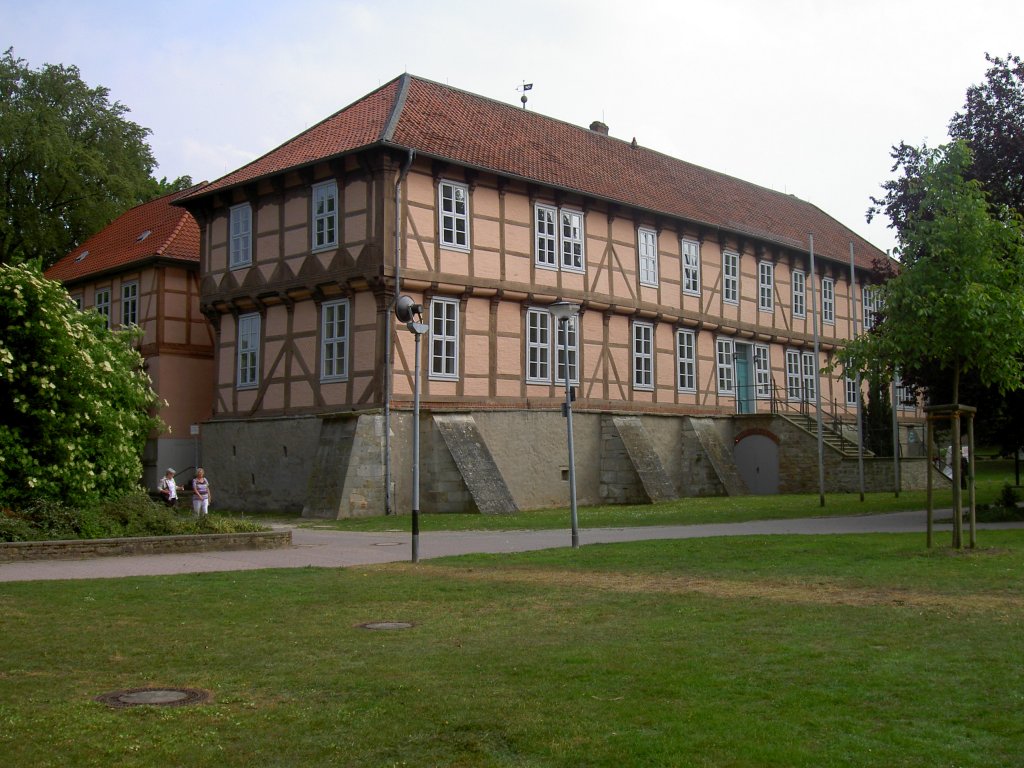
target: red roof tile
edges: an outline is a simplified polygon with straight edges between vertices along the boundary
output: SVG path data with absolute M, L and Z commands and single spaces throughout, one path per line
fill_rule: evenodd
M 884 253 L 809 202 L 756 185 L 600 133 L 424 79 L 404 74 L 248 165 L 216 181 L 191 196 L 199 199 L 210 193 L 376 144 L 415 149 L 418 154 L 525 180 L 757 238 L 806 251 L 809 233 L 815 236 L 815 253 L 848 263 L 850 242 L 854 243 L 858 265 L 865 267 Z
M 47 277 L 68 283 L 87 278 L 93 275 L 129 267 L 139 262 L 156 257 L 198 263 L 200 251 L 200 234 L 198 225 L 190 213 L 171 203 L 201 189 L 202 185 L 169 194 L 130 209 L 44 272 Z

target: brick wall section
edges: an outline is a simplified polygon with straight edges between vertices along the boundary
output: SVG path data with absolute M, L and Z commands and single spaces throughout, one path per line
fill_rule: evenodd
M 255 549 L 273 549 L 291 546 L 291 530 L 281 531 L 145 537 L 109 539 L 97 539 L 0 543 L 0 562 L 13 562 L 27 560 L 62 559 L 83 559 L 103 556 L 157 554 Z

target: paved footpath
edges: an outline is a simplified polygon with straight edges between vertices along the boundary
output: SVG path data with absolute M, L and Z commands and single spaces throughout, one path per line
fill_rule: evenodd
M 407 532 L 364 533 L 292 528 L 293 546 L 284 549 L 116 556 L 74 560 L 42 560 L 0 564 L 0 582 L 45 580 L 107 578 L 281 568 L 357 566 L 411 560 L 411 535 Z M 739 523 L 611 528 L 582 528 L 579 532 L 581 545 L 646 540 L 748 535 L 873 533 L 878 532 L 919 532 L 924 541 L 927 514 L 922 510 L 887 514 L 743 522 Z M 450 532 L 420 532 L 419 559 L 474 553 L 509 553 L 570 546 L 571 540 L 569 529 L 540 531 Z M 978 529 L 1005 528 L 1024 528 L 1024 523 L 978 524 Z M 945 540 L 940 536 L 951 528 L 950 523 L 936 525 L 940 546 Z M 936 517 L 949 517 L 937 511 Z

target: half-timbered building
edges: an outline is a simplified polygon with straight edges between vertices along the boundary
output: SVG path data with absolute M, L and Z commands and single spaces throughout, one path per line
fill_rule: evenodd
M 871 261 L 887 255 L 809 202 L 676 159 L 613 136 L 601 122 L 582 128 L 411 75 L 402 75 L 253 162 L 178 201 L 196 216 L 201 232 L 203 310 L 217 331 L 213 416 L 204 426 L 205 459 L 222 504 L 253 509 L 301 508 L 311 517 L 374 514 L 409 509 L 414 338 L 392 314 L 397 295 L 406 294 L 423 308 L 421 505 L 424 511 L 475 509 L 490 512 L 566 504 L 568 475 L 563 401 L 565 377 L 573 384 L 577 483 L 581 503 L 631 502 L 691 495 L 814 490 L 815 440 L 805 420 L 820 400 L 835 438 L 825 457 L 832 489 L 853 489 L 850 431 L 856 388 L 818 373 L 839 345 L 872 317 Z M 580 306 L 578 318 L 560 326 L 549 309 L 560 300 Z M 892 466 L 869 463 L 868 485 L 891 483 Z
M 213 329 L 200 310 L 199 229 L 192 215 L 172 202 L 200 188 L 195 186 L 132 208 L 45 271 L 46 277 L 62 281 L 79 310 L 94 310 L 106 317 L 110 328 L 138 327 L 142 334 L 136 342 L 162 406 L 158 413 L 168 429 L 150 435 L 143 458 L 145 486 L 153 490 L 167 467 L 175 467 L 184 481 L 199 452 L 198 426 L 212 416 Z

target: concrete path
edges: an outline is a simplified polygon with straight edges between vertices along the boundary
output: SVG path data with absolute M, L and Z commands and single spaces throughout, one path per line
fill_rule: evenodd
M 107 578 L 279 568 L 322 567 L 343 567 L 403 561 L 411 559 L 411 535 L 404 532 L 361 533 L 293 528 L 293 546 L 286 549 L 118 556 L 76 560 L 45 560 L 0 564 L 0 582 L 40 580 Z M 702 525 L 580 529 L 580 545 L 646 540 L 748 535 L 870 533 L 875 532 L 919 532 L 924 541 L 927 513 L 917 511 L 875 515 L 813 518 Z M 542 531 L 460 532 L 424 532 L 420 534 L 419 555 L 420 560 L 468 553 L 509 553 L 571 546 L 569 529 Z M 1024 523 L 979 524 L 979 529 L 1004 528 L 1024 528 Z M 938 533 L 949 531 L 952 524 L 935 525 Z

